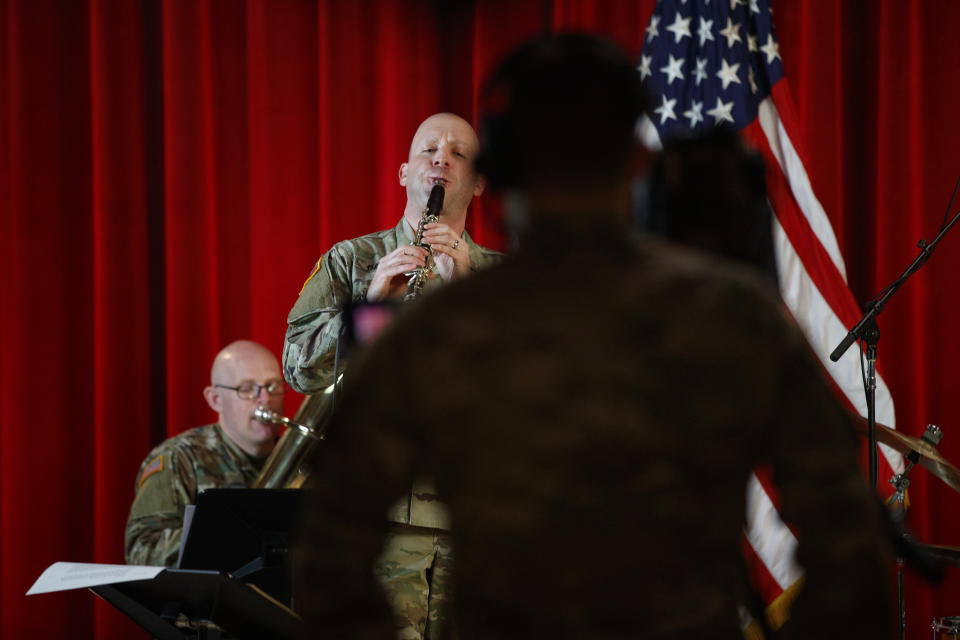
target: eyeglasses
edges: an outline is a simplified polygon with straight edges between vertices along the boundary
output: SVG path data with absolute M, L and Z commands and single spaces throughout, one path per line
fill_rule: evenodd
M 234 390 L 241 399 L 256 399 L 260 394 L 260 390 L 265 389 L 269 395 L 282 395 L 286 389 L 283 380 L 272 380 L 263 385 L 255 383 L 244 383 L 236 387 L 219 384 L 215 384 L 212 386 L 225 389 Z

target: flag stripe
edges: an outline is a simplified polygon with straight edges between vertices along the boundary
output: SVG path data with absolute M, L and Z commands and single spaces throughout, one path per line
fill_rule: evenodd
M 762 154 L 765 161 L 769 200 L 776 215 L 804 264 L 808 267 L 807 272 L 833 309 L 838 309 L 847 317 L 841 318 L 845 322 L 855 322 L 860 316 L 851 310 L 847 298 L 852 299 L 842 275 L 836 268 L 830 255 L 819 241 L 808 221 L 798 206 L 787 178 L 779 168 L 767 136 L 757 119 L 742 131 L 743 137 Z
M 774 236 L 782 296 L 823 364 L 825 369 L 834 381 L 846 405 L 861 415 L 866 415 L 866 405 L 859 366 L 859 352 L 854 345 L 837 364 L 828 359 L 829 352 L 843 338 L 847 330 L 833 311 L 813 282 L 778 220 L 774 220 Z M 887 426 L 895 428 L 895 417 L 891 394 L 882 376 L 877 375 L 877 421 Z M 900 473 L 903 469 L 903 456 L 885 445 L 880 445 L 884 464 L 880 469 L 879 480 L 883 483 L 895 472 Z
M 746 538 L 782 591 L 802 576 L 802 572 L 794 558 L 797 541 L 793 533 L 782 521 L 770 498 L 754 474 L 750 476 L 747 489 L 747 519 Z
M 781 149 L 793 148 L 785 129 L 776 122 L 760 127 L 758 120 L 776 116 L 778 112 L 772 105 L 768 110 L 761 106 L 759 118 L 745 128 L 742 133 L 762 154 L 767 165 L 768 196 L 776 217 L 774 232 L 782 296 L 826 370 L 837 383 L 847 400 L 862 415 L 866 415 L 866 402 L 863 390 L 859 350 L 852 346 L 836 364 L 829 360 L 829 354 L 847 333 L 847 327 L 854 325 L 861 315 L 843 278 L 833 261 L 819 242 L 806 216 L 802 215 L 784 174 L 776 168 L 776 162 L 767 133 L 772 130 L 781 133 L 777 144 Z M 878 366 L 876 397 L 877 421 L 895 428 L 895 415 L 892 397 Z M 886 447 L 880 447 L 889 467 L 899 472 L 903 469 L 902 455 Z M 794 179 L 792 183 L 810 184 L 805 177 Z M 792 167 L 795 172 L 805 171 L 800 165 Z
M 746 531 L 743 532 L 741 545 L 745 563 L 749 572 L 752 585 L 757 594 L 765 604 L 772 602 L 784 591 L 759 557 L 747 538 Z
M 758 113 L 758 119 L 763 127 L 777 161 L 790 183 L 791 190 L 812 231 L 830 257 L 845 284 L 847 280 L 845 264 L 831 223 L 811 186 L 801 151 L 794 145 L 793 141 L 799 128 L 793 107 L 793 101 L 786 82 L 778 82 L 771 88 L 771 97 L 764 100 Z M 776 130 L 767 129 L 773 123 L 777 124 Z

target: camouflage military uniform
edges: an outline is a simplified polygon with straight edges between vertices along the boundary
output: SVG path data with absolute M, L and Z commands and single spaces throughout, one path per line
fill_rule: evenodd
M 333 382 L 333 369 L 338 337 L 342 329 L 341 308 L 350 302 L 364 301 L 380 259 L 402 245 L 413 244 L 414 234 L 406 220 L 402 218 L 395 228 L 340 242 L 334 245 L 318 262 L 289 315 L 283 357 L 284 376 L 292 387 L 302 393 L 312 393 L 323 389 Z M 500 261 L 502 254 L 476 244 L 465 230 L 461 239 L 469 246 L 471 269 L 475 273 Z M 424 290 L 429 291 L 441 285 L 442 279 L 436 276 L 427 281 Z M 342 360 L 338 365 L 342 371 Z
M 173 566 L 178 559 L 185 506 L 194 503 L 199 491 L 210 488 L 248 487 L 253 483 L 263 465 L 264 459 L 255 458 L 243 451 L 225 435 L 219 425 L 213 424 L 189 430 L 165 441 L 151 451 L 142 464 L 138 473 L 134 499 L 125 532 L 126 561 L 130 564 Z
M 540 224 L 501 265 L 437 292 L 397 319 L 389 334 L 355 365 L 329 428 L 304 526 L 312 546 L 299 550 L 299 602 L 315 637 L 387 637 L 374 582 L 362 580 L 363 569 L 380 550 L 384 535 L 374 516 L 402 494 L 413 468 L 431 473 L 452 517 L 456 627 L 463 638 L 653 639 L 742 639 L 737 602 L 750 602 L 741 548 L 749 473 L 766 464 L 779 491 L 782 517 L 794 528 L 806 577 L 788 625 L 796 638 L 884 637 L 892 627 L 888 555 L 878 506 L 860 472 L 855 424 L 837 400 L 818 361 L 773 294 L 748 273 L 673 246 L 627 237 L 623 230 L 599 224 L 568 229 Z M 389 372 L 393 362 L 405 362 L 406 374 L 400 379 Z M 420 380 L 437 380 L 438 393 L 423 393 Z
M 293 388 L 303 393 L 312 393 L 332 384 L 338 337 L 342 329 L 341 309 L 346 303 L 364 300 L 380 259 L 402 245 L 412 244 L 415 235 L 404 218 L 395 228 L 337 243 L 318 262 L 289 315 L 283 358 L 284 375 Z M 404 640 L 436 636 L 442 632 L 446 616 L 444 604 L 449 597 L 446 587 L 451 556 L 448 535 L 449 522 L 446 510 L 439 502 L 431 482 L 418 477 L 409 493 L 388 510 L 388 519 L 396 524 L 391 528 L 389 543 L 374 565 L 375 573 L 387 588 L 396 617 L 398 636 Z M 476 244 L 465 230 L 461 239 L 469 246 L 471 270 L 475 272 L 501 261 L 502 254 Z M 437 274 L 427 282 L 424 291 L 432 291 L 444 282 Z M 342 350 L 338 367 L 342 372 L 344 365 Z

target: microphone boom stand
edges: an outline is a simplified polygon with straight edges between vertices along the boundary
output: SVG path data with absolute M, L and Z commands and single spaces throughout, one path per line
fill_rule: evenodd
M 878 296 L 866 304 L 866 311 L 858 323 L 852 328 L 829 356 L 831 361 L 837 362 L 855 340 L 859 339 L 866 342 L 868 368 L 866 393 L 867 411 L 869 476 L 871 487 L 876 488 L 878 479 L 878 457 L 876 437 L 876 408 L 875 404 L 877 345 L 879 338 L 879 331 L 876 324 L 877 317 L 893 294 L 902 286 L 907 279 L 921 268 L 931 256 L 938 243 L 960 218 L 960 211 L 940 231 L 933 241 L 929 243 L 922 239 L 918 243 L 920 253 L 899 277 L 892 283 L 883 289 Z

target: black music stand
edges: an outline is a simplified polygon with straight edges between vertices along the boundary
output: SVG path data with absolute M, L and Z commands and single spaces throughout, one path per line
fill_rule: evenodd
M 166 569 L 152 579 L 95 586 L 89 589 L 122 612 L 158 640 L 183 640 L 192 636 L 209 640 L 232 638 L 239 640 L 295 640 L 300 633 L 302 621 L 295 613 L 257 588 L 225 573 L 210 571 Z M 175 622 L 181 614 L 194 622 L 202 620 L 213 622 L 217 627 L 206 627 L 193 631 L 176 626 Z
M 275 599 L 292 607 L 293 599 L 290 542 L 300 511 L 302 491 L 293 489 L 259 489 L 221 488 L 202 491 L 198 496 L 192 520 L 184 540 L 178 568 L 223 571 L 257 586 Z

